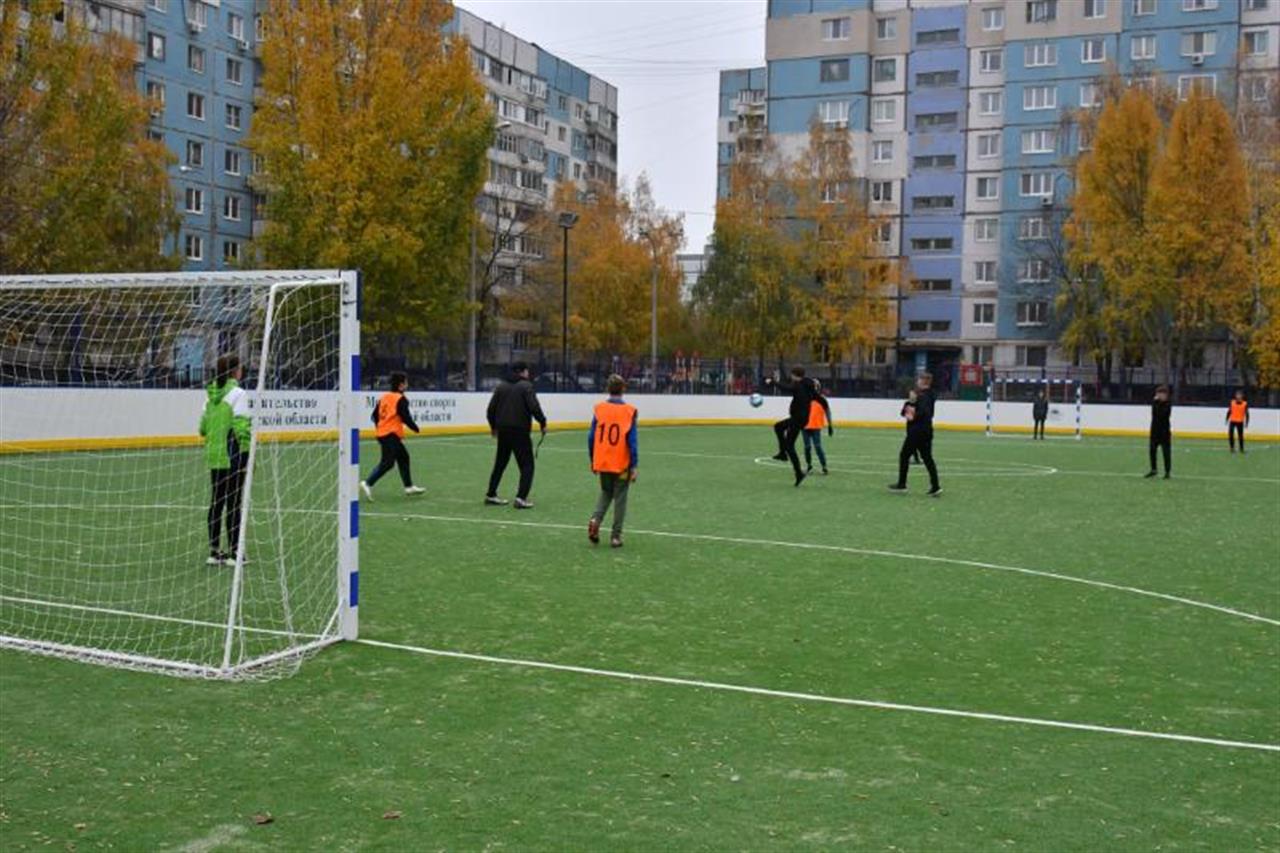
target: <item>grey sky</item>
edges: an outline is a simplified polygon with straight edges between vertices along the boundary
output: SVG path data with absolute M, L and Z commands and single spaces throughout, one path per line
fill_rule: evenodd
M 685 214 L 686 251 L 700 251 L 711 231 L 715 198 L 716 101 L 719 69 L 763 65 L 765 0 L 460 0 L 456 5 L 554 53 L 619 88 L 619 170 L 629 185 L 641 171 L 649 176 L 659 206 Z

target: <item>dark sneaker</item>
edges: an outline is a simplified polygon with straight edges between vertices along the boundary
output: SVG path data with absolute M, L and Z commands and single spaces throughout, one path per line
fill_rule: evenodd
M 1147 479 L 1157 477 L 1157 473 L 1154 469 L 1143 476 Z
M 518 510 L 531 509 L 535 506 L 532 502 L 522 498 L 517 497 L 514 502 L 514 508 Z
M 829 475 L 829 471 L 828 469 L 824 467 L 821 472 L 823 476 L 827 476 Z
M 788 458 L 786 454 L 782 452 L 780 452 L 771 457 L 773 460 L 780 461 L 787 461 Z
M 1164 475 L 1163 479 L 1171 479 L 1171 473 L 1167 472 Z
M 599 543 L 600 539 L 599 535 L 600 521 L 594 518 L 589 520 L 588 529 L 588 537 L 590 542 L 594 545 Z
M 941 486 L 933 486 L 927 491 L 927 495 L 931 497 L 935 497 L 939 496 L 942 492 Z
M 905 493 L 907 490 L 907 485 L 894 483 L 887 486 L 888 490 L 895 492 Z
M 805 473 L 802 472 L 797 474 L 794 485 L 797 487 L 805 480 L 807 476 Z
M 617 534 L 613 534 L 610 539 L 610 547 L 615 549 L 623 547 L 623 541 L 621 535 Z
M 509 502 L 505 499 L 503 499 L 494 495 L 486 495 L 484 502 L 486 505 L 501 506 L 506 506 Z

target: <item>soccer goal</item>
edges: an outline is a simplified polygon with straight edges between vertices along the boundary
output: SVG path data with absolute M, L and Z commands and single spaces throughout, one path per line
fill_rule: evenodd
M 986 435 L 990 437 L 1030 437 L 1033 433 L 1033 414 L 1035 402 L 1043 390 L 1048 404 L 1045 427 L 1045 438 L 1081 438 L 1083 425 L 1082 414 L 1082 386 L 1080 382 L 1068 379 L 1029 378 L 997 378 L 987 386 L 986 418 Z
M 0 277 L 0 638 L 0 646 L 130 668 L 201 677 L 243 679 L 289 675 L 310 652 L 356 634 L 358 597 L 357 506 L 359 416 L 355 411 L 359 351 L 358 274 L 344 271 L 259 272 Z M 243 406 L 252 425 L 235 514 L 223 500 L 217 528 L 222 560 L 212 554 L 210 503 L 218 461 L 198 433 L 216 363 L 230 355 L 242 364 Z

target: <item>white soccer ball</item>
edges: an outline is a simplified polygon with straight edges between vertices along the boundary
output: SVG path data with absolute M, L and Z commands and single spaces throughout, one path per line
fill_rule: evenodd
M 764 402 L 764 397 L 758 393 L 754 393 L 750 395 L 749 402 L 753 408 L 758 408 L 762 406 Z

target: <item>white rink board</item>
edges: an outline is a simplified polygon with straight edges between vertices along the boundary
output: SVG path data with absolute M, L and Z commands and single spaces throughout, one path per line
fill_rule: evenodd
M 195 436 L 206 395 L 201 390 L 1 388 L 0 393 L 0 442 L 90 440 Z M 639 407 L 641 423 L 771 422 L 786 416 L 788 397 L 767 397 L 759 410 L 750 407 L 745 396 L 629 395 L 628 399 Z M 268 392 L 254 408 L 256 429 L 291 432 L 335 429 L 337 392 Z M 426 432 L 471 431 L 486 429 L 485 413 L 489 394 L 412 392 L 408 393 L 415 419 Z M 1147 405 L 1083 405 L 1082 424 L 1087 433 L 1145 435 L 1150 417 Z M 837 424 L 900 427 L 901 399 L 832 398 L 830 402 Z M 586 424 L 600 396 L 580 394 L 544 394 L 539 397 L 552 426 Z M 1224 407 L 1173 407 L 1174 435 L 1225 435 Z M 940 428 L 982 430 L 986 423 L 986 401 L 939 401 L 935 421 Z M 1259 409 L 1251 412 L 1250 437 L 1280 440 L 1280 409 Z M 994 403 L 995 423 L 1003 427 L 1031 426 L 1030 403 Z M 380 392 L 364 391 L 354 396 L 360 423 L 372 427 L 369 415 Z M 1055 402 L 1057 417 L 1050 417 L 1049 428 L 1074 429 L 1074 406 Z

